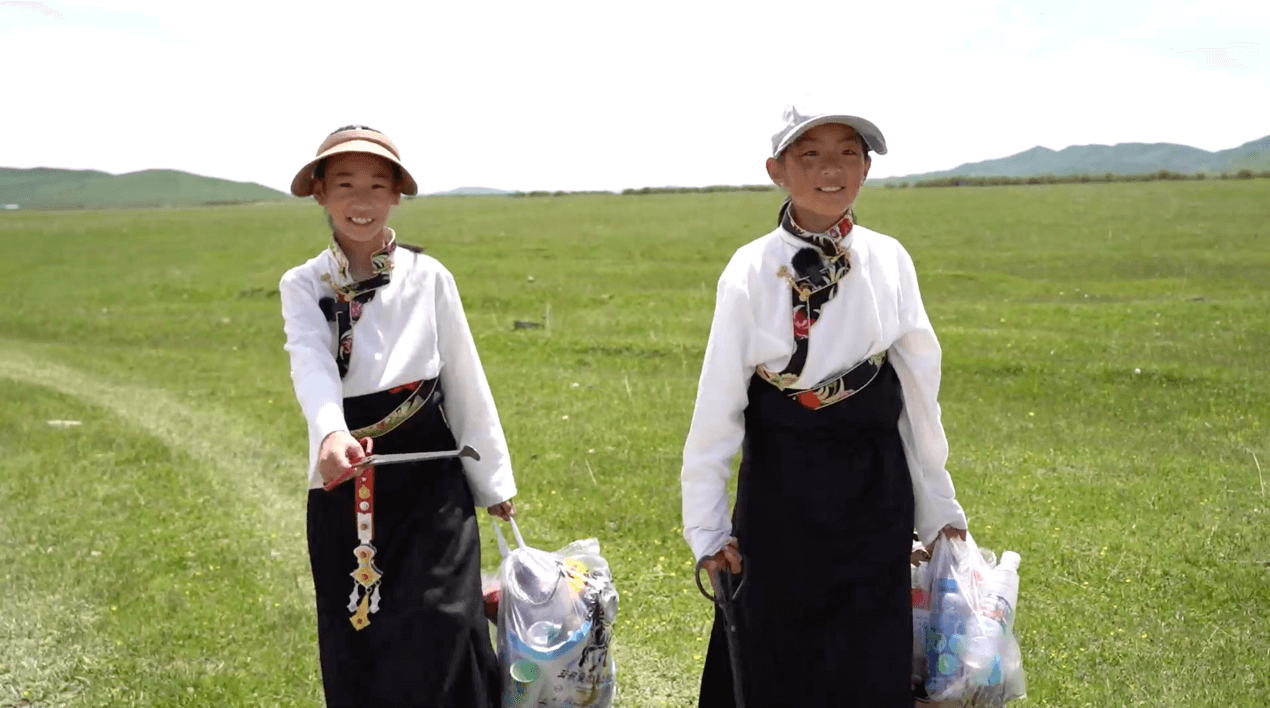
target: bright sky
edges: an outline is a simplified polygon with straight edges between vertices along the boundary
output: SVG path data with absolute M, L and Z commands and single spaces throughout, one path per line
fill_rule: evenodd
M 838 94 L 844 111 L 872 119 L 886 135 L 891 154 L 875 157 L 872 177 L 912 174 L 1015 153 L 1033 147 L 1168 141 L 1219 151 L 1270 134 L 1270 2 L 1260 0 L 1070 0 L 1063 2 L 850 2 L 643 0 L 635 2 L 311 2 L 138 0 L 0 0 L 1 166 L 101 169 L 112 173 L 167 167 L 283 189 L 331 129 L 350 123 L 368 124 L 392 136 L 424 193 L 471 185 L 520 190 L 617 190 L 645 186 L 766 183 L 763 166 L 784 105 L 799 93 Z

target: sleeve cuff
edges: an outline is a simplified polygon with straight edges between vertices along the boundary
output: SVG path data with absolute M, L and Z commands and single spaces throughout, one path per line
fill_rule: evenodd
M 696 559 L 713 556 L 725 546 L 731 537 L 731 527 L 727 529 L 717 529 L 685 528 L 684 535 Z
M 472 475 L 468 475 L 469 482 L 472 492 L 474 502 L 477 507 L 488 507 L 511 499 L 518 493 L 510 468 L 500 471 L 494 475 L 489 484 L 479 485 L 471 483 Z
M 341 404 L 336 402 L 330 402 L 322 405 L 314 418 L 314 426 L 319 444 L 332 432 L 341 431 L 348 432 L 348 429 Z
M 925 520 L 918 524 L 917 530 L 920 541 L 927 546 L 933 544 L 939 533 L 946 526 L 951 525 L 956 528 L 968 529 L 967 519 L 964 511 L 956 500 L 952 499 L 947 507 L 936 513 L 930 515 L 929 519 Z

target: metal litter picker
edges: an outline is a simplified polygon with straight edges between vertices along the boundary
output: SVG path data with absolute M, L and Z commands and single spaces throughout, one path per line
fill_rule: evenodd
M 741 660 L 739 639 L 734 602 L 744 582 L 743 576 L 739 581 L 729 569 L 716 573 L 708 573 L 714 594 L 706 590 L 701 579 L 703 564 L 708 558 L 704 557 L 697 562 L 695 573 L 695 579 L 699 590 L 704 597 L 716 605 L 723 616 L 731 671 L 734 701 L 737 708 L 745 708 L 744 687 L 741 669 Z

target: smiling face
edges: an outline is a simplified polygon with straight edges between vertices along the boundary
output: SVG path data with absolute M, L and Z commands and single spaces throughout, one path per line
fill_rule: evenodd
M 325 161 L 323 178 L 314 182 L 313 195 L 318 203 L 326 207 L 338 239 L 347 244 L 368 244 L 381 242 L 386 236 L 386 225 L 393 208 L 401 202 L 401 186 L 392 163 L 382 157 L 365 153 L 348 152 L 335 155 Z
M 768 158 L 767 165 L 769 176 L 789 193 L 797 222 L 802 228 L 815 232 L 825 231 L 840 220 L 852 205 L 867 177 L 870 161 L 865 155 L 863 141 L 851 127 L 835 123 L 818 125 L 806 131 L 777 158 Z

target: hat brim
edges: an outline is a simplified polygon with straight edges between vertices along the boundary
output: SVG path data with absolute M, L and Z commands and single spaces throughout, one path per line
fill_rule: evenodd
M 310 196 L 313 192 L 314 170 L 319 162 L 336 154 L 354 152 L 371 154 L 384 158 L 401 168 L 402 182 L 402 194 L 412 196 L 418 194 L 418 185 L 402 162 L 389 150 L 380 144 L 367 140 L 350 140 L 338 144 L 315 157 L 297 172 L 291 184 L 291 194 L 300 197 Z
M 887 153 L 887 149 L 884 137 L 875 124 L 868 120 L 857 116 L 839 114 L 817 116 L 807 120 L 797 126 L 786 136 L 782 140 L 773 152 L 773 157 L 777 157 L 791 144 L 807 131 L 820 125 L 836 123 L 846 125 L 854 129 L 861 137 L 869 149 L 878 154 L 883 155 Z

